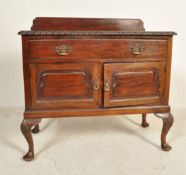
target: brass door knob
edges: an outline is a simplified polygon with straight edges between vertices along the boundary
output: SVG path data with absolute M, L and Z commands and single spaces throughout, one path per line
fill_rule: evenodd
M 72 49 L 70 46 L 65 45 L 61 45 L 61 46 L 56 47 L 56 51 L 58 55 L 62 56 L 69 55 L 71 53 Z

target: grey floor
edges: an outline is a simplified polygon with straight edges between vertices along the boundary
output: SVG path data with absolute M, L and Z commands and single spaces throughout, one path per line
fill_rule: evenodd
M 174 109 L 173 112 L 175 118 L 175 122 L 168 136 L 168 142 L 173 146 L 173 150 L 169 152 L 163 152 L 160 148 L 160 134 L 162 125 L 162 121 L 153 115 L 148 115 L 149 128 L 144 128 L 140 127 L 141 118 L 140 115 L 132 115 L 112 117 L 94 117 L 96 118 L 87 117 L 55 119 L 44 119 L 41 124 L 41 132 L 34 136 L 36 158 L 31 162 L 24 162 L 22 159 L 23 154 L 27 151 L 27 144 L 19 129 L 22 118 L 23 108 L 0 108 L 0 175 L 13 175 L 11 174 L 21 175 L 105 175 L 186 175 L 186 168 L 185 170 L 186 161 L 186 109 Z

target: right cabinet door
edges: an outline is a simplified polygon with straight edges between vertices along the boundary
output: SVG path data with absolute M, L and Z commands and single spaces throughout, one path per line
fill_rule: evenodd
M 149 63 L 116 63 L 104 64 L 104 107 L 108 107 L 143 105 L 156 105 L 161 104 L 161 100 L 163 99 L 164 81 L 164 62 L 151 62 Z

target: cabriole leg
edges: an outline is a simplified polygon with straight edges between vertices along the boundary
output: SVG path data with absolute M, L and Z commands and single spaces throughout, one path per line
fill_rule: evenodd
M 142 121 L 141 126 L 145 128 L 149 126 L 149 123 L 147 123 L 146 118 L 146 114 L 142 114 Z
M 172 126 L 174 121 L 174 119 L 171 113 L 166 113 L 156 114 L 158 113 L 154 114 L 159 118 L 162 118 L 163 122 L 163 126 L 161 136 L 161 144 L 162 150 L 166 151 L 170 151 L 172 147 L 168 144 L 167 145 L 166 137 L 168 132 Z
M 22 133 L 25 137 L 28 144 L 28 149 L 29 147 L 27 154 L 22 158 L 26 161 L 31 161 L 34 157 L 34 147 L 33 140 L 31 132 L 31 128 L 36 125 L 38 125 L 41 120 L 42 119 L 24 119 L 21 124 L 20 128 Z

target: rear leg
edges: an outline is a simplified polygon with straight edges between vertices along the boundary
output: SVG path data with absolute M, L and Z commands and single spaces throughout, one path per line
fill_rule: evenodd
M 145 128 L 149 126 L 149 123 L 147 123 L 146 118 L 146 114 L 142 114 L 142 121 L 141 126 Z

